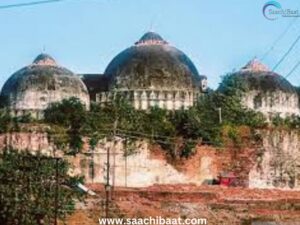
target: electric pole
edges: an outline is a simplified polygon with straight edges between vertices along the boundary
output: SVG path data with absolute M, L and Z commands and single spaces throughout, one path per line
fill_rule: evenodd
M 106 197 L 105 212 L 105 216 L 107 219 L 109 215 L 109 211 L 110 195 L 110 148 L 107 148 L 107 157 L 106 174 L 106 183 L 105 187 Z
M 127 175 L 128 177 L 127 172 L 128 163 L 127 160 L 127 147 L 126 145 L 125 159 L 125 187 L 127 187 Z
M 218 108 L 219 118 L 219 122 L 221 125 L 222 121 L 222 108 L 220 107 Z
M 109 210 L 110 202 L 112 194 L 115 181 L 115 142 L 116 130 L 117 132 L 118 119 L 116 119 L 114 123 L 113 132 L 113 136 L 110 141 L 111 141 L 112 145 L 107 148 L 107 156 L 106 175 L 106 183 L 105 187 L 106 195 L 106 199 L 105 214 L 106 218 L 109 218 Z M 112 185 L 110 185 L 110 162 L 111 148 L 113 148 L 113 164 Z
M 116 137 L 118 122 L 118 117 L 117 117 L 114 123 L 113 132 L 113 171 L 112 176 L 113 174 L 112 185 L 112 198 L 114 197 L 114 193 L 115 181 L 115 176 L 116 160 Z
M 59 158 L 55 158 L 55 178 L 56 182 L 55 189 L 55 199 L 54 206 L 55 204 L 54 208 L 55 206 L 54 210 L 56 211 L 54 211 L 55 217 L 54 225 L 57 225 L 58 211 L 58 187 L 59 183 L 58 185 L 59 180 L 58 175 L 58 162 Z

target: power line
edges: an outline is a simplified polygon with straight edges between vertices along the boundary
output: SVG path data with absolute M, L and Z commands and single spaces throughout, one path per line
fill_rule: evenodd
M 14 8 L 30 6 L 45 4 L 60 2 L 65 1 L 67 0 L 42 0 L 40 1 L 34 1 L 22 3 L 13 4 L 1 5 L 0 4 L 0 9 L 5 9 Z
M 298 35 L 298 37 L 296 39 L 285 54 L 283 56 L 273 68 L 272 71 L 276 70 L 278 67 L 285 59 L 290 53 L 296 45 L 300 39 L 300 35 Z
M 278 43 L 286 34 L 290 29 L 295 22 L 297 21 L 298 17 L 295 18 L 295 19 L 291 21 L 283 32 L 279 35 L 277 39 L 275 39 L 275 40 L 271 46 L 264 54 L 261 58 L 261 62 L 262 61 L 273 51 L 275 47 Z
M 292 69 L 284 78 L 286 78 L 290 76 L 299 66 L 300 64 L 300 59 L 297 63 Z

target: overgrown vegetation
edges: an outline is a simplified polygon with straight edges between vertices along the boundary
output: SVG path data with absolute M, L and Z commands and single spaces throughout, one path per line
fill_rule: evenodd
M 146 138 L 153 142 L 161 145 L 171 155 L 175 157 L 189 157 L 193 152 L 195 145 L 200 142 L 211 145 L 220 146 L 224 143 L 224 136 L 230 139 L 237 144 L 241 142 L 238 130 L 239 126 L 247 126 L 251 129 L 260 128 L 267 126 L 265 117 L 260 113 L 251 110 L 244 107 L 241 101 L 243 94 L 249 89 L 241 78 L 228 73 L 223 78 L 220 88 L 214 92 L 212 91 L 200 98 L 195 106 L 187 110 L 169 111 L 155 107 L 147 111 L 138 111 L 133 108 L 132 105 L 120 96 L 116 98 L 114 102 L 101 106 L 93 103 L 88 112 L 78 99 L 74 98 L 66 99 L 61 102 L 50 105 L 45 111 L 43 123 L 50 124 L 49 135 L 56 144 L 62 148 L 69 154 L 76 154 L 81 151 L 83 144 L 83 137 L 89 137 L 92 149 L 101 138 L 106 137 L 111 138 L 114 132 L 119 136 L 132 140 L 142 138 Z M 283 120 L 278 117 L 272 121 L 274 126 L 286 126 L 294 128 L 298 128 L 300 123 L 299 117 L 288 118 Z M 18 119 L 9 117 L 7 114 L 0 113 L 0 124 L 2 124 L 0 132 L 4 132 L 12 127 L 11 121 L 21 121 L 26 122 L 26 118 Z
M 130 139 L 146 138 L 155 143 L 159 144 L 165 149 L 174 157 L 189 157 L 193 152 L 195 145 L 200 142 L 220 146 L 223 142 L 222 137 L 224 133 L 224 127 L 232 127 L 228 131 L 227 137 L 231 138 L 234 142 L 238 142 L 239 138 L 234 132 L 237 127 L 245 125 L 254 128 L 262 127 L 266 125 L 265 119 L 262 114 L 249 110 L 242 106 L 241 100 L 242 94 L 246 89 L 242 81 L 237 78 L 230 75 L 225 75 L 221 87 L 222 91 L 211 92 L 200 99 L 196 105 L 188 110 L 169 111 L 155 107 L 147 111 L 137 111 L 126 100 L 121 97 L 117 97 L 115 101 L 104 106 L 92 104 L 90 110 L 86 111 L 84 107 L 79 100 L 74 98 L 53 104 L 45 111 L 45 122 L 58 126 L 62 126 L 66 131 L 68 138 L 62 134 L 61 144 L 68 140 L 71 151 L 69 153 L 75 154 L 79 152 L 82 147 L 82 137 L 89 137 L 92 146 L 96 144 L 98 140 L 104 137 L 110 137 L 114 132 L 120 136 Z
M 87 120 L 87 114 L 86 110 L 84 106 L 79 99 L 75 98 L 71 98 L 69 99 L 65 99 L 58 103 L 53 103 L 45 110 L 44 115 L 44 121 L 47 123 L 53 124 L 65 127 L 69 136 L 69 146 L 68 144 L 70 154 L 75 154 L 79 152 L 82 148 L 83 144 L 81 133 L 82 133 L 82 129 Z
M 281 127 L 289 129 L 299 129 L 300 127 L 300 117 L 298 116 L 292 116 L 284 118 L 282 118 L 278 115 L 277 115 L 271 120 L 272 124 L 276 127 Z
M 74 209 L 74 199 L 83 197 L 81 193 L 74 188 L 78 183 L 84 181 L 79 177 L 70 177 L 68 174 L 69 164 L 62 159 L 55 159 L 43 156 L 38 153 L 35 156 L 28 152 L 9 149 L 10 150 L 3 150 L 0 154 L 0 224 L 11 225 L 31 225 L 54 224 L 55 216 L 56 211 L 58 219 L 64 219 L 67 214 L 71 213 Z
M 0 108 L 0 133 L 5 133 L 15 131 L 15 132 L 20 131 L 20 125 L 23 124 L 30 123 L 34 121 L 30 114 L 26 114 L 22 116 L 12 116 L 8 110 L 4 108 Z

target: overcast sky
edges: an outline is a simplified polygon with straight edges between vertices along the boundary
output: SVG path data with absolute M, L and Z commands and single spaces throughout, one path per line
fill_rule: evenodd
M 0 88 L 12 73 L 24 66 L 30 64 L 37 55 L 42 52 L 43 48 L 61 64 L 77 73 L 102 73 L 113 57 L 121 51 L 130 46 L 142 36 L 146 31 L 153 30 L 158 33 L 171 44 L 183 51 L 192 59 L 200 74 L 204 74 L 208 77 L 209 85 L 215 89 L 220 81 L 220 76 L 234 69 L 238 69 L 255 56 L 259 58 L 270 48 L 272 44 L 292 22 L 291 28 L 263 61 L 272 68 L 288 49 L 300 33 L 300 18 L 292 23 L 293 18 L 280 17 L 276 20 L 267 20 L 262 13 L 262 9 L 267 0 L 214 0 L 89 0 L 66 0 L 55 3 L 6 9 L 0 9 Z M 294 49 L 278 68 L 276 71 L 285 76 L 300 59 L 300 41 Z M 296 0 L 280 0 L 282 7 L 295 10 L 300 9 L 300 3 Z M 288 79 L 295 85 L 300 86 L 300 67 Z M 35 0 L 0 0 L 0 5 L 30 2 Z

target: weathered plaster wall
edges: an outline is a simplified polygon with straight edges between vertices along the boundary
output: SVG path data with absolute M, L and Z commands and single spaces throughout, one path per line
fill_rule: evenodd
M 124 147 L 121 141 L 118 141 L 113 148 L 111 143 L 105 143 L 99 144 L 93 153 L 91 153 L 87 156 L 81 154 L 75 157 L 68 157 L 69 160 L 72 161 L 75 166 L 72 172 L 75 174 L 84 174 L 88 183 L 105 183 L 106 175 L 107 156 L 106 149 L 111 148 L 110 163 L 111 167 L 110 172 L 110 183 L 117 186 L 140 187 L 144 187 L 156 184 L 168 184 L 187 183 L 191 182 L 185 174 L 178 171 L 163 158 L 156 158 L 151 153 L 146 142 L 137 142 L 134 152 L 126 156 L 124 154 Z
M 249 174 L 249 187 L 266 188 L 295 188 L 300 189 L 300 135 L 299 131 L 273 130 L 265 130 L 260 132 L 263 137 L 263 145 L 259 152 L 257 150 L 257 156 L 256 163 L 251 170 Z
M 74 165 L 70 173 L 76 175 L 84 175 L 86 183 L 104 183 L 106 178 L 107 149 L 111 147 L 110 164 L 111 162 L 110 177 L 110 181 L 118 186 L 139 187 L 144 187 L 156 184 L 164 184 L 191 183 L 200 184 L 206 179 L 212 179 L 216 173 L 216 169 L 212 166 L 214 158 L 210 156 L 204 157 L 207 153 L 197 156 L 195 169 L 191 170 L 177 169 L 168 162 L 164 154 L 159 149 L 153 154 L 146 141 L 138 142 L 132 148 L 132 152 L 125 157 L 124 147 L 122 141 L 118 140 L 113 147 L 113 143 L 104 141 L 97 146 L 93 152 L 89 152 L 87 147 L 82 154 L 77 154 L 76 157 L 72 156 L 64 156 Z M 0 149 L 10 145 L 15 148 L 24 150 L 29 149 L 35 151 L 41 151 L 46 155 L 62 154 L 48 141 L 47 134 L 41 133 L 14 133 L 10 134 L 0 135 Z
M 147 89 L 142 90 L 119 90 L 115 92 L 111 91 L 112 92 L 103 92 L 96 94 L 96 102 L 102 104 L 110 102 L 114 99 L 117 94 L 122 96 L 126 99 L 132 104 L 135 109 L 140 110 L 146 110 L 150 108 L 156 106 L 163 109 L 172 110 L 187 109 L 193 105 L 202 94 L 200 91 L 195 91 L 191 89 L 179 90 L 163 90 Z
M 55 149 L 53 145 L 49 144 L 48 137 L 47 133 L 33 132 L 32 133 L 26 132 L 14 132 L 12 133 L 1 134 L 0 137 L 0 149 L 6 148 L 7 147 L 11 147 L 15 149 L 24 150 L 40 151 L 44 153 L 44 154 L 51 155 Z
M 272 92 L 266 92 L 255 90 L 247 92 L 243 99 L 243 104 L 249 108 L 260 112 L 268 116 L 273 116 L 277 114 L 284 118 L 293 114 L 298 115 L 300 114 L 299 99 L 298 95 L 295 93 L 288 93 L 280 91 Z
M 18 93 L 16 97 L 16 99 L 12 99 L 11 102 L 12 107 L 13 105 L 13 109 L 22 110 L 42 110 L 46 109 L 49 105 L 50 104 L 54 102 L 60 102 L 64 99 L 68 99 L 72 97 L 75 97 L 81 100 L 83 104 L 87 106 L 88 107 L 90 103 L 88 94 L 83 92 L 78 91 L 76 92 L 70 88 L 71 90 L 64 88 L 63 91 L 49 90 L 45 91 L 35 90 L 27 90 L 23 92 Z
M 255 188 L 279 188 L 300 189 L 300 135 L 297 131 L 275 130 L 265 130 L 260 131 L 262 138 L 262 143 L 255 148 L 248 148 L 234 149 L 232 146 L 224 149 L 217 149 L 207 146 L 198 146 L 196 155 L 188 159 L 183 159 L 176 163 L 171 164 L 161 149 L 153 149 L 153 146 L 149 146 L 146 141 L 141 141 L 130 147 L 130 154 L 125 155 L 124 147 L 120 139 L 115 143 L 103 141 L 96 146 L 94 152 L 89 151 L 88 146 L 85 146 L 83 153 L 76 156 L 64 156 L 74 165 L 70 173 L 75 174 L 84 175 L 87 183 L 104 183 L 106 177 L 107 149 L 111 148 L 110 162 L 111 164 L 110 175 L 111 182 L 118 186 L 139 187 L 144 187 L 156 184 L 182 184 L 193 183 L 199 185 L 218 176 L 220 172 L 229 171 L 234 171 L 239 180 L 239 185 L 248 186 Z M 34 133 L 12 133 L 0 135 L 0 149 L 9 146 L 19 149 L 29 149 L 35 151 L 42 151 L 44 154 L 53 155 L 55 151 L 57 155 L 62 153 L 49 142 L 47 133 Z

